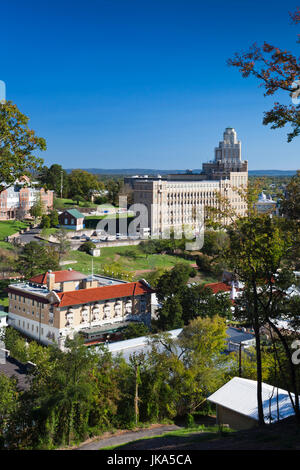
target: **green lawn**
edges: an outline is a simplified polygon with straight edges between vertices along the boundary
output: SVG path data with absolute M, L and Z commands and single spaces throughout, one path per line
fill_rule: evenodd
M 89 207 L 94 208 L 98 207 L 98 204 L 95 204 L 91 202 L 85 201 L 79 201 L 79 204 L 77 204 L 77 201 L 71 199 L 63 198 L 55 198 L 55 203 L 57 203 L 57 206 L 62 209 L 69 209 L 75 207 Z
M 91 255 L 78 251 L 71 251 L 66 257 L 67 260 L 76 260 L 77 264 L 65 265 L 65 269 L 72 266 L 72 268 L 87 274 L 91 273 L 93 258 L 94 273 L 100 273 L 102 266 L 116 263 L 125 271 L 131 272 L 143 270 L 153 270 L 160 267 L 169 268 L 180 262 L 187 264 L 191 264 L 191 261 L 185 260 L 176 256 L 155 254 L 146 256 L 145 254 L 141 252 L 138 246 L 132 246 L 110 247 L 101 248 L 101 256 L 92 258 Z M 141 277 L 139 274 L 137 277 Z
M 26 228 L 28 225 L 28 223 L 15 220 L 10 220 L 6 221 L 0 221 L 0 241 L 4 241 L 6 237 L 11 235 L 17 232 L 22 229 Z

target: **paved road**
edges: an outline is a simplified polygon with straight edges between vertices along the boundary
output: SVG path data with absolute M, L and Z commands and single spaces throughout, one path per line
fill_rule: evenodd
M 83 445 L 75 450 L 96 450 L 107 447 L 111 446 L 115 446 L 130 442 L 141 438 L 161 435 L 167 432 L 172 431 L 179 430 L 181 427 L 174 425 L 165 425 L 167 426 L 162 426 L 133 432 L 129 431 L 123 434 L 114 436 L 107 438 L 97 440 Z

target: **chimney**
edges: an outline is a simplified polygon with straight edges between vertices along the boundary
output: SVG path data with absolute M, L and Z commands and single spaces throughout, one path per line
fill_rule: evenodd
M 55 274 L 50 270 L 49 272 L 48 270 L 47 277 L 47 287 L 49 291 L 52 291 L 54 289 L 55 279 Z

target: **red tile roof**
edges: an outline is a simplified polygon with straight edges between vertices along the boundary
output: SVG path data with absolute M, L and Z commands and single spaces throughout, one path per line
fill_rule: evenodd
M 54 271 L 50 273 L 55 275 L 55 283 L 79 280 L 87 278 L 87 276 L 77 271 L 71 270 L 63 270 L 59 271 Z M 33 277 L 28 281 L 40 284 L 46 284 L 47 282 L 47 276 L 48 272 L 44 273 Z
M 210 288 L 213 292 L 215 294 L 219 292 L 229 292 L 231 291 L 231 287 L 224 283 L 220 282 L 216 283 L 214 283 L 206 284 L 205 287 Z
M 66 292 L 58 292 L 57 295 L 61 300 L 59 304 L 60 307 L 83 304 L 91 302 L 95 302 L 103 300 L 134 296 L 153 293 L 154 291 L 149 287 L 141 281 L 136 281 L 138 282 L 133 282 L 115 285 L 98 287 L 94 288 L 82 289 L 74 291 Z

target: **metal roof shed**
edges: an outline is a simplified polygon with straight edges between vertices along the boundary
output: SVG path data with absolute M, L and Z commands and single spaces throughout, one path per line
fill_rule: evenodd
M 257 396 L 257 382 L 252 380 L 235 377 L 227 383 L 208 398 L 208 401 L 217 404 L 217 420 L 218 424 L 227 424 L 235 429 L 246 429 L 255 426 L 258 421 Z M 294 410 L 289 395 L 287 391 L 264 383 L 262 385 L 262 393 L 264 417 L 267 424 L 286 418 L 294 414 Z M 293 394 L 290 395 L 294 398 Z

